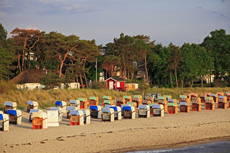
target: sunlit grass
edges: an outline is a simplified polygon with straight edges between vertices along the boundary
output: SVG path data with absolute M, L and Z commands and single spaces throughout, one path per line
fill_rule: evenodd
M 98 97 L 99 99 L 99 103 L 102 103 L 102 97 L 105 96 L 111 96 L 113 100 L 114 99 L 123 97 L 125 95 L 143 94 L 140 92 L 136 91 L 131 93 L 129 92 L 120 92 L 111 90 L 103 89 L 72 89 L 74 90 L 68 89 L 59 89 L 57 90 L 52 91 L 32 90 L 24 90 L 22 91 L 14 90 L 4 93 L 3 92 L 0 96 L 0 108 L 3 108 L 4 106 L 5 101 L 10 101 L 17 102 L 18 106 L 21 107 L 25 109 L 27 101 L 30 100 L 37 101 L 39 104 L 40 108 L 49 107 L 54 106 L 56 100 L 66 101 L 68 103 L 70 99 L 85 98 L 89 99 L 90 96 Z M 224 87 L 226 88 L 172 88 L 174 89 L 168 88 L 162 88 L 150 89 L 144 92 L 145 94 L 154 93 L 161 93 L 161 95 L 171 95 L 173 99 L 174 98 L 178 99 L 180 94 L 187 93 L 195 93 L 202 94 L 206 92 L 216 93 L 217 92 L 230 92 L 230 88 L 228 87 Z
M 99 103 L 102 103 L 102 97 L 105 96 L 112 96 L 113 99 L 120 97 L 122 97 L 125 95 L 131 95 L 131 93 L 112 91 L 104 89 L 80 89 L 76 90 L 66 89 L 57 89 L 59 90 L 49 91 L 45 91 L 39 90 L 41 91 L 35 90 L 28 90 L 20 91 L 16 90 L 14 91 L 10 91 L 10 95 L 9 93 L 4 93 L 0 95 L 0 107 L 4 108 L 4 104 L 6 100 L 7 101 L 17 102 L 18 106 L 23 106 L 21 107 L 25 108 L 28 100 L 36 101 L 38 102 L 40 107 L 49 107 L 54 106 L 56 100 L 59 100 L 69 102 L 69 100 L 74 99 L 81 98 L 85 98 L 89 99 L 90 96 L 98 97 L 99 99 Z

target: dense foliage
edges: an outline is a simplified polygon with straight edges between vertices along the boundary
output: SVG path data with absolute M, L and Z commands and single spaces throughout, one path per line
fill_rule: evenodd
M 105 78 L 119 74 L 120 76 L 129 79 L 131 83 L 136 80 L 139 76 L 138 70 L 142 69 L 144 82 L 148 86 L 168 87 L 172 88 L 182 86 L 180 87 L 188 86 L 192 87 L 194 84 L 194 80 L 200 81 L 203 88 L 203 83 L 204 77 L 210 77 L 211 74 L 215 74 L 215 81 L 220 82 L 226 79 L 229 86 L 230 76 L 230 35 L 226 33 L 223 29 L 212 31 L 204 40 L 201 45 L 185 43 L 180 47 L 170 43 L 167 47 L 160 44 L 155 44 L 155 40 L 150 42 L 150 37 L 145 35 L 129 36 L 121 33 L 119 38 L 114 38 L 113 42 L 108 43 L 104 46 L 96 44 L 95 40 L 83 40 L 75 35 L 66 36 L 60 33 L 53 31 L 49 33 L 42 32 L 38 30 L 31 30 L 15 28 L 11 33 L 12 37 L 7 39 L 7 32 L 0 23 L 0 80 L 9 80 L 11 79 L 26 69 L 47 69 L 52 71 L 57 68 L 59 76 L 49 73 L 40 80 L 41 83 L 48 86 L 52 89 L 55 86 L 61 83 L 74 82 L 79 82 L 89 88 L 89 82 L 96 79 L 96 72 L 95 63 L 97 58 L 97 81 L 101 71 L 105 71 Z

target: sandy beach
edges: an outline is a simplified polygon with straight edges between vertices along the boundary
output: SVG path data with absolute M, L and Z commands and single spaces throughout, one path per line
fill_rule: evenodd
M 91 123 L 89 125 L 75 126 L 69 126 L 69 120 L 65 116 L 59 127 L 48 127 L 48 129 L 40 130 L 32 130 L 32 122 L 28 122 L 29 114 L 25 112 L 22 113 L 23 116 L 21 125 L 10 124 L 10 131 L 6 132 L 0 131 L 0 151 L 3 152 L 122 152 L 140 150 L 144 150 L 164 148 L 175 147 L 179 147 L 198 144 L 212 141 L 225 140 L 230 140 L 230 108 L 225 109 L 205 110 L 202 106 L 202 112 L 197 112 L 170 114 L 166 113 L 164 117 L 136 118 L 135 120 L 127 119 L 123 119 L 119 121 L 111 122 L 101 122 L 100 119 L 91 119 Z

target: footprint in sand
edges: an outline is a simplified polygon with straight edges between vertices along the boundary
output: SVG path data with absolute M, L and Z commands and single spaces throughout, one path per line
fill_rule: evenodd
M 31 145 L 31 143 L 24 143 L 21 145 Z
M 63 141 L 65 140 L 61 138 L 63 137 L 59 137 L 55 139 L 59 141 Z
M 76 135 L 72 136 L 67 136 L 67 138 L 76 137 Z

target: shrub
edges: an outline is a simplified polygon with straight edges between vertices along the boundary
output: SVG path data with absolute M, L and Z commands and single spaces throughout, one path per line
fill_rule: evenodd
M 169 85 L 165 85 L 165 88 L 169 88 Z
M 227 87 L 228 86 L 228 82 L 225 80 L 226 81 L 221 81 L 221 79 L 215 79 L 214 84 L 215 87 Z
M 90 86 L 90 88 L 95 89 L 106 89 L 106 82 L 96 82 L 94 80 Z
M 5 93 L 11 90 L 16 90 L 17 89 L 15 84 L 4 81 L 3 81 L 1 82 L 0 83 L 0 93 Z
M 39 78 L 39 83 L 41 83 L 41 84 L 46 86 L 45 88 L 46 90 L 49 89 L 53 90 L 53 88 L 60 85 L 62 81 L 61 78 L 57 77 L 59 76 L 52 73 L 53 72 L 48 72 L 47 74 L 42 77 Z

